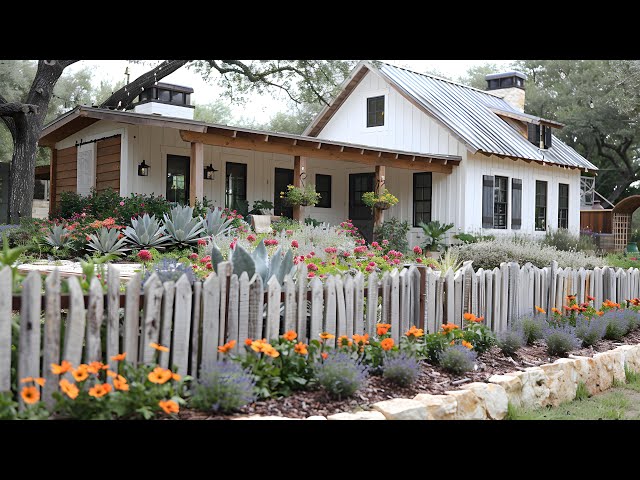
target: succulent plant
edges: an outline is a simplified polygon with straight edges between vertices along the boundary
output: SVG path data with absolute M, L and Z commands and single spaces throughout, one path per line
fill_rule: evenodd
M 55 248 L 59 248 L 63 247 L 67 240 L 67 237 L 69 233 L 68 230 L 61 225 L 54 225 L 50 230 L 45 239 L 48 244 Z
M 156 220 L 155 215 L 150 217 L 146 212 L 143 216 L 139 216 L 131 219 L 131 226 L 127 226 L 123 232 L 128 242 L 141 248 L 152 248 L 161 249 L 165 248 L 164 243 L 171 241 L 169 237 L 165 235 L 165 229 L 158 220 Z
M 120 255 L 129 249 L 125 247 L 125 237 L 119 238 L 120 233 L 116 228 L 110 229 L 102 227 L 97 233 L 88 235 L 89 239 L 87 246 L 90 249 L 103 254 L 109 254 Z
M 220 235 L 226 235 L 231 230 L 233 219 L 228 219 L 227 217 L 219 207 L 214 209 L 209 209 L 204 220 L 204 228 L 207 236 L 214 237 Z
M 193 218 L 193 207 L 177 205 L 171 209 L 169 215 L 164 214 L 164 222 L 166 231 L 172 243 L 183 246 L 188 246 L 197 242 L 204 230 L 203 222 L 200 216 Z
M 229 260 L 233 265 L 233 270 L 238 276 L 247 271 L 249 278 L 253 277 L 254 273 L 258 273 L 262 277 L 264 287 L 274 274 L 281 285 L 286 275 L 291 272 L 294 267 L 293 258 L 293 252 L 289 248 L 283 256 L 281 247 L 279 247 L 270 259 L 262 239 L 250 255 L 241 245 L 236 245 L 234 249 L 230 252 Z M 215 269 L 219 263 L 224 261 L 224 257 L 215 243 L 212 246 L 211 258 Z

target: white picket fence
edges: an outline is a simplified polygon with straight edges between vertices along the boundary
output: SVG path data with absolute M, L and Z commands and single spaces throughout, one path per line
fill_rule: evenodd
M 298 266 L 295 277 L 287 276 L 282 285 L 273 277 L 263 289 L 261 276 L 233 275 L 231 263 L 224 262 L 204 281 L 191 285 L 185 276 L 174 282 L 162 283 L 154 273 L 141 288 L 139 272 L 128 284 L 121 299 L 119 271 L 116 265 L 108 265 L 106 295 L 97 279 L 92 280 L 88 295 L 84 295 L 77 277 L 68 278 L 69 295 L 61 295 L 61 273 L 56 269 L 46 277 L 43 296 L 41 274 L 32 271 L 24 280 L 20 296 L 12 295 L 11 269 L 0 270 L 0 393 L 11 388 L 12 312 L 19 310 L 20 333 L 18 342 L 17 378 L 44 376 L 47 380 L 43 396 L 48 404 L 57 385 L 48 365 L 65 359 L 74 364 L 99 360 L 111 363 L 110 357 L 122 352 L 134 363 L 152 361 L 156 351 L 149 346 L 152 341 L 170 347 L 170 352 L 160 354 L 160 364 L 165 367 L 175 366 L 178 373 L 198 377 L 209 370 L 218 358 L 217 347 L 235 339 L 239 350 L 246 338 L 274 338 L 288 330 L 295 330 L 300 340 L 318 339 L 321 332 L 326 331 L 339 336 L 366 332 L 373 336 L 377 322 L 390 323 L 392 338 L 397 341 L 410 326 L 415 325 L 430 332 L 438 330 L 443 323 L 461 324 L 465 311 L 484 316 L 487 324 L 495 331 L 504 329 L 512 318 L 533 313 L 536 305 L 550 312 L 552 307 L 562 308 L 567 294 L 575 294 L 581 302 L 590 294 L 598 308 L 606 298 L 618 302 L 640 296 L 640 271 L 606 268 L 587 270 L 560 269 L 556 264 L 540 269 L 530 265 L 504 264 L 499 268 L 474 271 L 469 263 L 457 271 L 437 272 L 427 268 L 414 266 L 377 275 L 331 276 L 322 281 L 316 277 L 308 282 L 306 266 Z

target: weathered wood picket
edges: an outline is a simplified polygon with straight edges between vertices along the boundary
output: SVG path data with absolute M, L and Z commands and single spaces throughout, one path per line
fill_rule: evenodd
M 373 272 L 366 281 L 362 275 L 307 280 L 307 270 L 301 265 L 293 276 L 286 276 L 282 286 L 274 277 L 264 287 L 260 275 L 234 274 L 230 263 L 224 262 L 204 281 L 191 285 L 186 277 L 162 283 L 156 274 L 151 275 L 142 288 L 139 273 L 127 284 L 123 303 L 119 290 L 120 281 L 118 267 L 111 264 L 108 269 L 106 295 L 97 279 L 91 282 L 88 295 L 84 295 L 77 277 L 67 278 L 69 295 L 61 295 L 61 277 L 56 269 L 45 279 L 43 296 L 41 275 L 33 270 L 24 280 L 21 295 L 12 295 L 12 274 L 8 267 L 0 271 L 0 392 L 9 390 L 17 378 L 11 378 L 12 366 L 18 378 L 43 376 L 48 380 L 43 393 L 43 400 L 49 405 L 57 385 L 48 365 L 65 359 L 74 364 L 96 360 L 108 362 L 111 356 L 127 351 L 127 360 L 138 363 L 153 361 L 156 352 L 148 345 L 153 341 L 170 347 L 170 351 L 159 355 L 159 363 L 165 367 L 173 366 L 179 374 L 197 377 L 209 371 L 218 358 L 217 347 L 235 339 L 237 351 L 246 338 L 273 338 L 291 329 L 298 331 L 298 340 L 307 342 L 325 331 L 339 336 L 365 332 L 374 335 L 377 322 L 390 323 L 392 338 L 397 341 L 410 326 L 415 325 L 430 332 L 437 331 L 442 323 L 462 324 L 462 313 L 471 312 L 486 319 L 486 324 L 495 331 L 503 330 L 513 318 L 534 313 L 536 304 L 551 314 L 551 308 L 563 308 L 566 295 L 576 294 L 581 302 L 588 295 L 595 297 L 596 308 L 607 299 L 619 302 L 640 296 L 640 269 L 596 268 L 592 270 L 559 269 L 556 262 L 542 269 L 530 265 L 504 264 L 492 270 L 474 270 L 469 263 L 457 271 L 440 272 L 416 266 L 384 273 L 381 277 Z M 19 337 L 12 333 L 12 318 L 17 304 L 19 312 Z M 18 347 L 18 357 L 12 360 L 12 344 Z

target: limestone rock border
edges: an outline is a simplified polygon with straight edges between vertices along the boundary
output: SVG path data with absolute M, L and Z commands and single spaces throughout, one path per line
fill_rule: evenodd
M 418 394 L 412 399 L 396 398 L 375 403 L 370 411 L 353 413 L 345 412 L 329 416 L 328 420 L 361 420 L 365 419 L 394 420 L 490 420 L 501 420 L 507 416 L 508 403 L 525 408 L 538 408 L 546 406 L 556 406 L 574 399 L 579 383 L 584 383 L 588 392 L 592 395 L 609 389 L 617 382 L 625 382 L 625 366 L 631 371 L 640 372 L 640 344 L 620 346 L 612 350 L 596 354 L 592 357 L 573 356 L 559 359 L 552 363 L 529 368 L 524 370 L 490 377 L 486 383 L 474 382 L 459 390 L 449 391 L 442 395 Z M 273 417 L 265 417 L 253 416 L 245 419 L 276 419 Z M 319 419 L 318 415 L 307 419 Z M 285 417 L 275 417 L 279 419 L 288 419 Z

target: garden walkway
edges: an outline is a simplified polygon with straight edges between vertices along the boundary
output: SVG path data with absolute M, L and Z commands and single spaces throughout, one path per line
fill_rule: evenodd
M 43 261 L 41 264 L 37 262 L 17 265 L 18 271 L 21 273 L 27 274 L 31 271 L 40 271 L 41 273 L 48 274 L 52 272 L 54 268 L 58 268 L 62 277 L 78 276 L 82 276 L 82 270 L 80 262 L 76 262 L 67 260 L 61 260 L 63 261 L 51 262 Z M 117 263 L 116 265 L 120 271 L 120 278 L 125 281 L 127 281 L 133 276 L 135 272 L 142 269 L 142 265 L 137 263 Z

